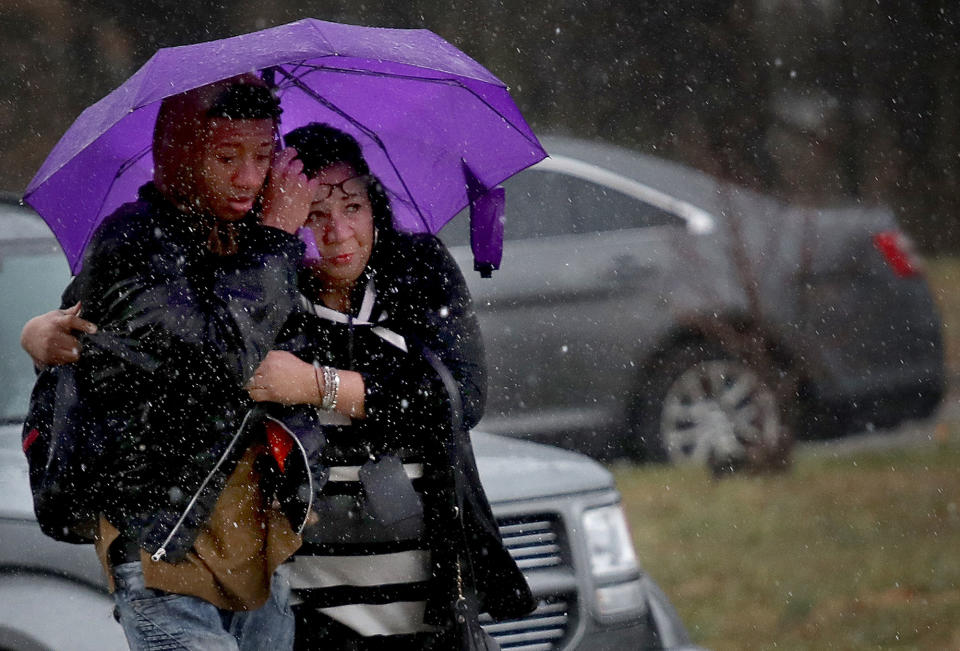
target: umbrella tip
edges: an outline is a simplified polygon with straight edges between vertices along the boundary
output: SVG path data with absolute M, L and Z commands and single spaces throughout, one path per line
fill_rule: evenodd
M 475 271 L 479 273 L 481 277 L 487 279 L 492 278 L 492 273 L 495 268 L 493 264 L 488 262 L 480 263 L 482 262 L 475 262 L 474 267 Z

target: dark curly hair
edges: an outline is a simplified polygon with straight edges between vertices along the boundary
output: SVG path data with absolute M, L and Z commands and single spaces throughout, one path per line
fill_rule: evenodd
M 392 213 L 386 191 L 377 177 L 371 174 L 359 144 L 353 136 L 327 124 L 314 122 L 293 130 L 284 136 L 285 145 L 296 149 L 299 159 L 303 162 L 305 174 L 310 178 L 315 177 L 322 169 L 337 163 L 348 163 L 358 175 L 369 175 L 371 180 L 367 188 L 373 214 L 375 227 L 383 229 L 393 229 Z
M 279 100 L 274 92 L 267 87 L 248 84 L 235 84 L 227 87 L 215 97 L 210 107 L 206 113 L 208 118 L 222 118 L 234 120 L 251 119 L 266 119 L 277 120 L 282 112 Z

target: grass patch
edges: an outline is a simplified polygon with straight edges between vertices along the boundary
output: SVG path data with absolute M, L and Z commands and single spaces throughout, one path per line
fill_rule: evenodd
M 643 566 L 668 593 L 696 642 L 717 651 L 740 649 L 960 649 L 960 440 L 960 427 L 955 426 L 940 442 L 906 449 L 828 457 L 798 454 L 792 470 L 780 476 L 735 477 L 716 482 L 700 467 L 613 467 Z
M 933 294 L 939 308 L 943 321 L 943 329 L 946 351 L 947 368 L 951 371 L 954 378 L 960 375 L 960 256 L 941 256 L 927 261 L 927 276 Z

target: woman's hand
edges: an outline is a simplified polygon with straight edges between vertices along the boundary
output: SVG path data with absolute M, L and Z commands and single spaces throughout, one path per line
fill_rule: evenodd
M 263 225 L 274 227 L 293 234 L 305 223 L 319 183 L 318 179 L 308 179 L 303 172 L 303 163 L 298 159 L 296 149 L 286 148 L 278 155 L 271 167 L 268 183 L 263 191 L 263 208 L 261 221 Z
M 276 402 L 284 404 L 319 404 L 320 400 L 319 391 L 313 365 L 303 361 L 291 353 L 284 351 L 270 351 L 245 387 L 252 399 L 258 402 Z
M 256 370 L 254 375 L 245 387 L 252 399 L 258 402 L 276 402 L 284 404 L 307 404 L 318 406 L 322 404 L 324 387 L 312 364 L 303 361 L 291 353 L 284 351 L 271 351 Z M 365 417 L 365 383 L 361 374 L 355 371 L 339 370 L 340 384 L 335 411 L 348 417 L 361 419 Z
M 21 335 L 21 345 L 38 367 L 71 363 L 79 359 L 81 345 L 75 333 L 77 331 L 93 334 L 97 331 L 96 325 L 79 317 L 81 306 L 80 302 L 65 310 L 55 310 L 32 318 L 24 325 Z

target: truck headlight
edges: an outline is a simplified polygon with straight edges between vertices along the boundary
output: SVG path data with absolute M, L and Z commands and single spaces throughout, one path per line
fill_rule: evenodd
M 627 574 L 634 573 L 638 570 L 638 563 L 623 510 L 619 504 L 584 510 L 583 522 L 592 575 L 599 580 L 621 577 Z

